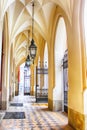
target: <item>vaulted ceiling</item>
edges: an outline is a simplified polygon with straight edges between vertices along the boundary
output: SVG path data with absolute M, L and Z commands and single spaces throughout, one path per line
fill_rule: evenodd
M 9 35 L 9 39 L 10 43 L 8 44 L 14 44 L 16 64 L 19 64 L 23 58 L 24 59 L 26 56 L 26 46 L 28 42 L 28 35 L 27 30 L 30 30 L 31 30 L 32 20 L 32 0 L 0 0 L 0 20 L 3 20 L 3 18 L 5 14 L 5 12 L 7 12 L 8 20 Z M 34 0 L 35 4 L 35 8 L 34 21 L 35 21 L 34 32 L 35 41 L 38 47 L 40 43 L 39 42 L 38 43 L 39 39 L 43 39 L 43 40 L 47 41 L 47 40 L 49 33 L 49 28 L 51 24 L 51 20 L 54 14 L 56 7 L 59 6 L 61 7 L 67 16 L 69 20 L 70 21 L 71 21 L 73 8 L 73 1 L 75 0 Z M 31 31 L 30 31 L 29 38 L 31 41 Z

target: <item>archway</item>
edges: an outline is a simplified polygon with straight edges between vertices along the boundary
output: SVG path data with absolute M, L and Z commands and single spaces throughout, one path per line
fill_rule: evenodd
M 48 68 L 48 50 L 47 43 L 45 43 L 44 54 L 44 67 L 47 68 Z M 47 88 L 48 90 L 48 74 L 45 74 L 44 77 L 44 88 Z
M 55 60 L 55 87 L 53 91 L 53 107 L 54 111 L 63 110 L 64 108 L 64 99 L 63 84 L 63 69 L 62 64 L 63 66 L 63 60 L 64 54 L 67 48 L 67 43 L 66 45 L 67 40 L 66 31 L 65 23 L 63 17 L 61 17 L 60 16 L 59 21 L 57 25 L 57 28 L 56 33 L 54 49 L 55 49 L 54 54 L 55 52 L 54 56 Z
M 30 67 L 25 66 L 25 63 L 24 63 L 20 65 L 18 71 L 18 80 L 19 84 L 18 82 L 19 86 L 19 95 L 30 95 L 30 88 L 31 90 L 30 83 Z

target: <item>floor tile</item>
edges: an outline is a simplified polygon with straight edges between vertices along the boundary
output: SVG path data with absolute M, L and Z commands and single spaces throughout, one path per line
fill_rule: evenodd
M 35 97 L 33 96 L 19 96 L 21 95 L 17 96 L 9 103 L 22 103 L 23 105 L 22 107 L 14 106 L 10 106 L 9 104 L 9 108 L 6 112 L 6 113 L 19 112 L 17 113 L 23 112 L 25 113 L 25 117 L 27 118 L 21 119 L 3 119 L 0 124 L 0 130 L 74 130 L 66 124 L 68 124 L 68 121 L 67 114 L 60 112 L 53 112 L 48 110 L 48 104 L 46 103 L 36 103 L 35 101 Z

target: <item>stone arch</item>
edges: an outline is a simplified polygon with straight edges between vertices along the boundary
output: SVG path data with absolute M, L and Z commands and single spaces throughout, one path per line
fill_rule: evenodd
M 61 8 L 58 6 L 57 5 L 54 15 L 54 19 L 52 23 L 51 27 L 50 27 L 52 32 L 50 38 L 51 36 L 50 40 L 46 41 L 49 43 L 48 46 L 48 55 L 49 59 L 48 60 L 49 68 L 50 68 L 52 69 L 48 69 L 48 75 L 49 73 L 48 78 L 48 85 L 50 89 L 50 91 L 48 91 L 48 108 L 52 110 L 53 110 L 53 89 L 55 86 L 55 66 L 54 62 L 55 64 L 54 59 L 54 49 L 55 51 L 54 47 L 56 32 L 57 24 L 59 20 L 60 17 L 63 17 L 65 22 L 66 29 L 67 35 L 67 41 L 68 39 L 68 34 L 70 34 L 71 28 L 72 27 L 70 22 L 66 14 L 62 8 Z M 51 100 L 49 98 L 50 96 Z

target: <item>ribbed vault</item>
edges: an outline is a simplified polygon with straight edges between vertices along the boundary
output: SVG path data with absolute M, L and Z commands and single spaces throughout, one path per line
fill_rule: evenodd
M 30 31 L 29 39 L 31 40 L 31 33 L 32 15 L 32 3 L 31 5 L 32 0 L 0 0 L 0 20 L 2 20 L 5 14 L 5 12 L 7 12 L 8 20 L 9 39 L 9 44 L 14 44 L 14 56 L 16 60 L 16 65 L 18 65 L 22 60 L 26 58 L 26 47 L 28 43 L 28 39 L 27 30 L 31 30 Z M 35 0 L 35 11 L 34 18 L 35 22 L 34 31 L 34 35 L 35 41 L 37 45 L 39 48 L 40 50 L 41 45 L 39 45 L 41 42 L 39 44 L 39 39 L 43 39 L 42 41 L 44 40 L 47 41 L 49 34 L 49 29 L 52 23 L 51 19 L 54 17 L 54 13 L 52 12 L 55 12 L 57 6 L 59 6 L 62 8 L 70 22 L 71 23 L 73 7 L 73 0 Z

